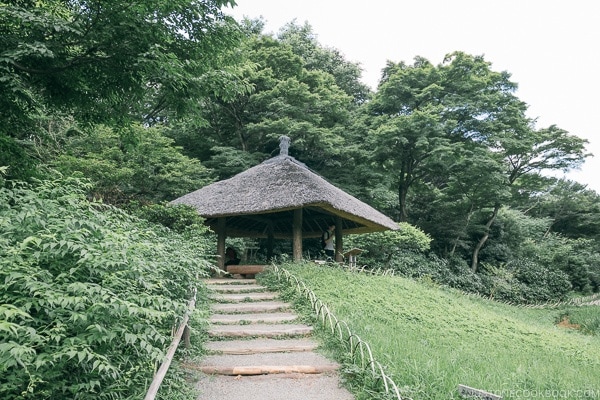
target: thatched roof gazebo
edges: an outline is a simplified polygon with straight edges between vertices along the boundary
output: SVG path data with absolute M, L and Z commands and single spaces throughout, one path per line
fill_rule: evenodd
M 243 237 L 293 239 L 293 260 L 301 260 L 303 238 L 318 237 L 333 222 L 336 226 L 336 254 L 342 254 L 342 235 L 399 229 L 394 221 L 363 202 L 355 198 L 333 185 L 288 154 L 289 139 L 283 135 L 280 146 L 281 150 L 280 154 L 229 179 L 217 182 L 173 200 L 170 204 L 185 204 L 196 208 L 205 221 L 218 235 L 218 253 L 223 257 L 226 237 Z

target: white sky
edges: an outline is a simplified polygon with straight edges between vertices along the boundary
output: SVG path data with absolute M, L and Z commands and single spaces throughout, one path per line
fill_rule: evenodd
M 237 4 L 229 13 L 239 20 L 244 16 L 255 18 L 262 16 L 266 22 L 266 32 L 276 33 L 287 23 L 295 19 L 298 24 L 310 23 L 321 45 L 338 49 L 350 61 L 360 63 L 363 69 L 363 81 L 374 89 L 387 60 L 412 64 L 414 56 L 423 56 L 434 64 L 440 64 L 447 53 L 461 51 L 475 55 L 484 55 L 495 71 L 508 71 L 519 86 L 517 96 L 529 105 L 529 116 L 538 119 L 537 127 L 542 128 L 553 124 L 589 141 L 588 151 L 597 155 L 593 158 L 589 158 L 581 170 L 569 173 L 568 178 L 586 184 L 600 194 L 600 130 L 593 121 L 600 104 L 600 13 L 594 0 L 374 0 L 368 1 L 334 0 L 236 0 Z

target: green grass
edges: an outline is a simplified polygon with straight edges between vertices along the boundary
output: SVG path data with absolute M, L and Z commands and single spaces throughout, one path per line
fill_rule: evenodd
M 555 326 L 566 310 L 554 309 L 531 309 L 515 307 L 461 294 L 455 291 L 398 277 L 378 276 L 347 272 L 340 269 L 309 264 L 293 265 L 283 266 L 304 281 L 338 318 L 347 322 L 353 332 L 370 344 L 377 360 L 385 365 L 404 396 L 414 399 L 458 399 L 457 386 L 462 384 L 502 395 L 504 399 L 552 398 L 569 399 L 600 398 L 600 337 L 576 330 Z M 598 317 L 598 307 L 588 312 Z
M 596 305 L 592 306 L 570 307 L 563 309 L 560 318 L 560 320 L 566 319 L 570 324 L 578 325 L 580 331 L 591 335 L 600 335 L 600 306 Z

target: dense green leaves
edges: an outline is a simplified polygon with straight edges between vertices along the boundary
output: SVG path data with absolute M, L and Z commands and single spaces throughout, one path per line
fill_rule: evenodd
M 86 132 L 71 133 L 70 137 L 66 138 L 62 154 L 51 163 L 66 175 L 81 173 L 94 182 L 93 195 L 112 204 L 122 204 L 132 200 L 161 202 L 173 199 L 212 182 L 211 171 L 206 168 L 196 159 L 191 159 L 181 154 L 180 149 L 173 146 L 173 140 L 164 136 L 163 131 L 160 127 L 148 128 L 134 125 L 119 131 L 103 126 L 98 126 Z
M 93 1 L 67 2 L 47 1 L 24 5 L 10 4 L 0 8 L 1 45 L 0 64 L 2 92 L 12 94 L 3 98 L 1 117 L 27 112 L 26 107 L 36 107 L 36 101 L 58 107 L 66 107 L 80 118 L 105 121 L 121 120 L 132 114 L 135 119 L 142 113 L 153 120 L 167 108 L 176 111 L 182 110 L 200 91 L 198 77 L 217 65 L 218 53 L 233 43 L 235 36 L 229 20 L 220 12 L 220 7 L 231 2 L 219 0 L 192 1 L 188 0 L 166 1 L 160 0 L 125 2 L 117 0 Z
M 161 361 L 173 322 L 183 313 L 192 284 L 209 269 L 204 256 L 206 250 L 200 236 L 193 241 L 134 219 L 121 211 L 85 200 L 84 187 L 74 179 L 43 182 L 34 188 L 15 183 L 0 190 L 0 280 L 4 284 L 0 296 L 0 398 L 13 398 L 84 399 L 141 397 L 157 363 Z
M 239 51 L 239 58 L 241 77 L 252 86 L 251 92 L 240 92 L 237 96 L 225 97 L 218 94 L 207 98 L 202 105 L 202 118 L 209 123 L 201 127 L 189 126 L 176 127 L 172 132 L 178 143 L 184 147 L 186 154 L 207 160 L 207 164 L 216 169 L 221 179 L 241 171 L 250 162 L 262 161 L 278 152 L 278 140 L 282 133 L 292 138 L 293 145 L 290 151 L 292 155 L 318 170 L 328 166 L 328 160 L 339 155 L 344 141 L 342 135 L 349 120 L 351 110 L 354 106 L 352 97 L 336 84 L 336 77 L 324 69 L 310 68 L 306 59 L 309 55 L 298 50 L 299 42 L 306 40 L 307 46 L 316 46 L 310 37 L 301 36 L 293 38 L 293 46 L 282 41 L 256 32 L 248 20 L 246 28 L 249 34 Z

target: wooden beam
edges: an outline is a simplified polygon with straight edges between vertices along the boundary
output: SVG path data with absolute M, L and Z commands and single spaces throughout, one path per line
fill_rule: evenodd
M 302 219 L 303 211 L 300 207 L 300 209 L 294 209 L 293 222 L 293 261 L 297 262 L 301 261 L 302 257 Z
M 271 262 L 273 258 L 274 240 L 274 235 L 273 222 L 269 220 L 267 227 L 267 262 Z
M 272 366 L 268 365 L 260 366 L 245 366 L 233 367 L 211 366 L 200 367 L 199 369 L 206 374 L 211 375 L 249 376 L 254 375 L 281 374 L 291 374 L 295 373 L 304 374 L 320 374 L 335 371 L 339 369 L 339 365 L 335 364 L 329 364 L 321 366 L 300 365 L 282 366 Z

